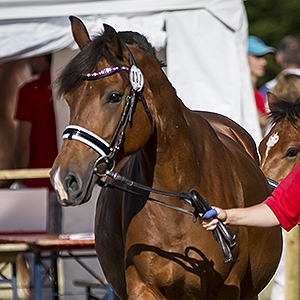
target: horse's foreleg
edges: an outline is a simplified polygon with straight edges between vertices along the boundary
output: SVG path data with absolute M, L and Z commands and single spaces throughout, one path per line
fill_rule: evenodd
M 218 295 L 213 299 L 216 300 L 237 300 L 241 299 L 246 300 L 259 300 L 258 296 L 255 296 L 250 298 L 250 295 L 241 298 L 240 282 L 240 278 L 235 274 L 236 275 L 231 276 L 228 277 L 225 281 L 222 287 L 219 291 Z
M 215 300 L 239 300 L 240 298 L 240 289 L 236 286 L 232 285 L 226 286 L 228 285 L 224 285 L 220 290 L 218 294 L 214 299 Z
M 126 288 L 127 292 L 128 300 L 166 300 L 166 299 L 161 293 L 158 289 L 156 289 L 154 285 L 148 284 L 146 284 L 141 280 L 139 275 L 135 267 L 131 266 L 127 268 L 126 273 Z
M 245 268 L 243 267 L 243 263 L 239 262 L 238 262 L 234 264 L 230 273 L 225 280 L 219 290 L 218 293 L 214 299 L 215 300 L 239 300 L 241 295 L 241 285 L 240 287 L 241 280 L 245 275 Z M 245 261 L 243 260 L 241 256 L 241 261 Z

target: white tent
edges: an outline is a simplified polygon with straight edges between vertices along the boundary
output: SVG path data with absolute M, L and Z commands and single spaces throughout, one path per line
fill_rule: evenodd
M 167 68 L 167 74 L 181 99 L 190 109 L 214 111 L 225 115 L 231 118 L 247 129 L 257 143 L 261 140 L 261 136 L 255 104 L 247 58 L 247 45 L 248 25 L 243 0 L 125 0 L 113 1 L 53 0 L 0 0 L 0 64 L 9 61 L 49 52 L 54 53 L 54 77 L 60 71 L 62 67 L 74 54 L 76 47 L 73 41 L 68 15 L 76 15 L 83 20 L 92 36 L 100 32 L 104 23 L 110 24 L 117 30 L 133 30 L 144 34 L 155 47 L 165 53 Z M 89 203 L 79 208 L 65 208 L 64 213 L 64 232 L 71 233 L 93 231 L 93 204 Z M 56 102 L 56 109 L 58 120 L 58 136 L 61 137 L 61 133 L 68 121 L 67 106 L 62 102 Z M 77 272 L 70 267 L 67 271 L 71 275 Z
M 156 48 L 166 50 L 167 75 L 185 104 L 192 109 L 214 111 L 228 116 L 246 128 L 258 143 L 261 139 L 260 131 L 250 79 L 247 57 L 247 42 L 248 26 L 243 0 L 149 0 L 113 1 L 47 0 L 0 0 L 0 62 L 26 57 L 45 52 L 58 52 L 64 49 L 75 49 L 69 23 L 68 16 L 73 15 L 79 16 L 84 21 L 92 35 L 101 32 L 102 23 L 107 23 L 113 26 L 117 30 L 134 30 L 143 33 Z

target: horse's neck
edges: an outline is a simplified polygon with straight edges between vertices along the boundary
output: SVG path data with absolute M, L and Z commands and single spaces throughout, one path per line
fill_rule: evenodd
M 198 178 L 200 170 L 206 162 L 205 157 L 209 156 L 214 147 L 221 149 L 220 141 L 217 137 L 215 132 L 205 119 L 189 110 L 178 97 L 175 90 L 159 65 L 152 60 L 147 59 L 143 55 L 143 59 L 139 59 L 138 64 L 144 74 L 146 83 L 144 87 L 143 93 L 150 110 L 155 126 L 155 139 L 148 143 L 143 149 L 144 153 L 145 161 L 153 161 L 154 167 L 153 173 L 154 177 L 154 181 L 159 178 L 161 185 L 167 187 L 173 184 L 172 180 L 173 176 L 192 177 L 194 181 Z
M 179 177 L 191 178 L 191 180 L 196 180 L 199 176 L 200 171 L 205 163 L 205 157 L 211 154 L 212 148 L 220 142 L 212 128 L 205 119 L 199 115 L 192 112 L 185 106 L 177 96 L 175 91 L 169 82 L 163 82 L 163 78 L 158 78 L 157 81 L 161 87 L 156 87 L 157 95 L 153 94 L 153 98 L 156 103 L 156 112 L 154 116 L 154 121 L 156 125 L 156 145 L 154 179 L 158 177 L 160 181 L 159 185 L 163 185 L 170 188 L 174 183 L 172 179 L 174 176 Z

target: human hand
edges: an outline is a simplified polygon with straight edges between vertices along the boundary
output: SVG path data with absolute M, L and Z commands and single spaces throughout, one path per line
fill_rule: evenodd
M 212 230 L 216 229 L 217 225 L 219 221 L 220 220 L 226 223 L 227 215 L 226 211 L 220 208 L 216 207 L 212 207 L 217 213 L 215 217 L 213 218 L 205 218 L 205 214 L 204 216 L 201 216 L 201 223 L 203 227 L 207 230 Z

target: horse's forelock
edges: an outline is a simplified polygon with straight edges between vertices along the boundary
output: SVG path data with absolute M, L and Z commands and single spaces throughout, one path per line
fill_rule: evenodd
M 272 106 L 272 110 L 269 114 L 269 118 L 271 118 L 273 124 L 275 124 L 283 120 L 283 119 L 287 119 L 296 129 L 300 131 L 300 95 L 296 100 L 292 102 L 292 101 L 282 98 L 278 98 L 278 100 Z
M 75 88 L 79 86 L 79 84 L 84 80 L 83 74 L 85 74 L 94 71 L 99 61 L 103 55 L 107 61 L 112 65 L 118 65 L 119 61 L 109 52 L 105 46 L 105 41 L 103 35 L 98 35 L 72 59 L 62 72 L 58 79 L 58 94 L 61 96 Z M 156 56 L 154 47 L 152 46 L 144 36 L 136 32 L 128 31 L 123 32 L 119 32 L 118 36 L 124 43 L 129 44 L 134 44 L 147 53 L 162 67 L 165 66 Z

